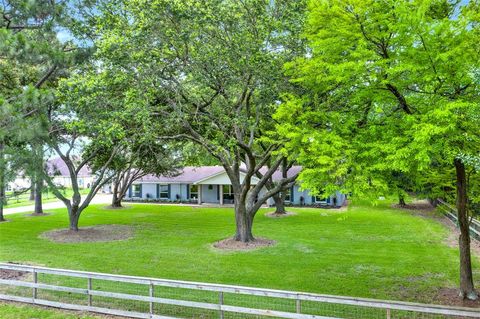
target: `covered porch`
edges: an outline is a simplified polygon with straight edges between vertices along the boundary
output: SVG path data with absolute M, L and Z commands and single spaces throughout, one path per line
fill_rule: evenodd
M 234 194 L 229 177 L 223 170 L 213 175 L 200 180 L 190 186 L 197 186 L 196 190 L 198 198 L 197 199 L 198 204 L 209 203 L 213 203 L 221 205 L 234 204 Z M 245 175 L 242 171 L 240 174 L 240 182 L 244 182 L 243 181 Z M 252 184 L 255 185 L 258 181 L 258 179 L 252 176 Z

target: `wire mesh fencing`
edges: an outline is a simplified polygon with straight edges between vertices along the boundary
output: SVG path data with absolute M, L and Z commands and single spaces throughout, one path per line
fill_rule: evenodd
M 457 227 L 459 226 L 458 223 L 458 217 L 457 209 L 451 205 L 444 201 L 440 199 L 437 199 L 437 206 L 452 223 Z M 475 218 L 474 219 L 471 215 L 469 225 L 470 233 L 471 237 L 475 239 L 480 241 L 480 221 Z
M 13 264 L 0 264 L 0 269 L 3 275 L 0 280 L 0 299 L 49 306 L 66 309 L 87 311 L 136 318 L 210 318 L 231 319 L 278 318 L 305 319 L 383 319 L 423 318 L 427 319 L 458 318 L 480 318 L 480 311 L 469 308 L 460 308 L 423 304 L 315 294 L 225 285 L 170 280 L 75 271 Z

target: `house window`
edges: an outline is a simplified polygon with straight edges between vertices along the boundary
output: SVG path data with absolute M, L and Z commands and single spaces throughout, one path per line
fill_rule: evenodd
M 234 194 L 233 189 L 231 185 L 223 185 L 223 198 L 227 200 L 234 200 Z
M 141 185 L 139 184 L 133 184 L 132 187 L 132 197 L 141 197 Z
M 315 196 L 315 203 L 326 203 L 327 201 L 328 200 L 324 197 L 319 196 Z
M 168 185 L 159 185 L 159 198 L 162 199 L 169 199 L 169 189 Z
M 291 200 L 291 188 L 290 188 L 286 190 L 285 191 L 285 202 L 290 202 Z
M 189 194 L 190 192 L 190 199 L 198 199 L 198 185 L 190 185 Z

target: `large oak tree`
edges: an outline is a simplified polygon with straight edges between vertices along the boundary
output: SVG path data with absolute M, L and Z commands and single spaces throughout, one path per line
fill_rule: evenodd
M 107 3 L 99 7 L 100 17 L 96 29 L 100 36 L 96 44 L 101 50 L 105 66 L 120 68 L 130 75 L 141 94 L 149 116 L 171 129 L 169 134 L 159 134 L 159 139 L 181 139 L 195 142 L 206 150 L 225 168 L 234 192 L 236 229 L 235 239 L 244 242 L 253 241 L 252 226 L 256 212 L 267 199 L 281 191 L 296 179 L 296 175 L 284 177 L 265 193 L 261 192 L 282 163 L 285 155 L 279 152 L 283 141 L 271 133 L 274 124 L 272 116 L 283 94 L 292 88 L 282 70 L 284 63 L 303 53 L 303 46 L 296 35 L 301 27 L 304 7 L 302 1 L 272 1 L 262 0 L 232 1 L 226 0 L 190 1 L 159 0 L 155 1 L 126 1 L 113 6 Z

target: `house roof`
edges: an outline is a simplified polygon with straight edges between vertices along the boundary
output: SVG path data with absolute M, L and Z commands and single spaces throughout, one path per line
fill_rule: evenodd
M 226 172 L 222 166 L 201 166 L 197 167 L 193 166 L 187 166 L 180 170 L 178 175 L 172 176 L 157 176 L 149 174 L 138 180 L 136 182 L 150 183 L 181 184 L 195 184 Z M 70 176 L 68 169 L 64 161 L 60 157 L 56 157 L 47 161 L 46 166 L 47 164 L 50 174 L 58 176 Z M 92 175 L 91 169 L 86 164 L 80 171 L 78 175 L 80 177 L 87 177 Z M 290 177 L 300 172 L 302 168 L 301 166 L 292 166 L 287 173 L 287 177 Z M 282 177 L 282 172 L 278 169 L 273 175 L 273 180 L 278 182 Z M 266 166 L 260 170 L 264 174 L 267 170 Z
M 69 171 L 67 166 L 63 160 L 59 157 L 57 157 L 47 161 L 46 163 L 48 170 L 49 173 L 54 176 L 65 176 L 70 177 Z M 80 170 L 78 174 L 78 177 L 88 177 L 92 175 L 91 169 L 87 166 L 89 165 L 84 165 Z
M 224 171 L 224 168 L 221 166 L 203 166 L 197 167 L 191 166 L 187 166 L 180 170 L 179 169 L 179 174 L 175 176 L 157 176 L 149 174 L 142 178 L 136 181 L 138 182 L 153 183 L 177 183 L 192 184 L 209 177 L 220 173 Z
M 162 176 L 148 175 L 136 181 L 136 183 L 154 183 L 177 184 L 195 184 L 209 179 L 212 177 L 225 173 L 224 167 L 220 166 L 201 166 L 197 167 L 191 166 L 187 166 L 180 170 L 179 174 L 175 176 Z M 297 173 L 301 171 L 301 166 L 293 166 L 287 173 L 287 177 L 292 176 Z M 273 175 L 273 180 L 276 181 L 281 179 L 282 175 L 281 171 L 276 171 Z M 265 168 L 260 171 L 262 172 L 266 172 L 267 168 Z
M 294 176 L 294 175 L 299 173 L 302 169 L 302 166 L 292 166 L 287 172 L 287 177 L 289 177 Z M 282 179 L 282 172 L 279 170 L 277 170 L 272 176 L 274 181 L 277 181 Z M 264 168 L 260 171 L 263 173 L 265 173 L 267 169 L 265 168 Z

